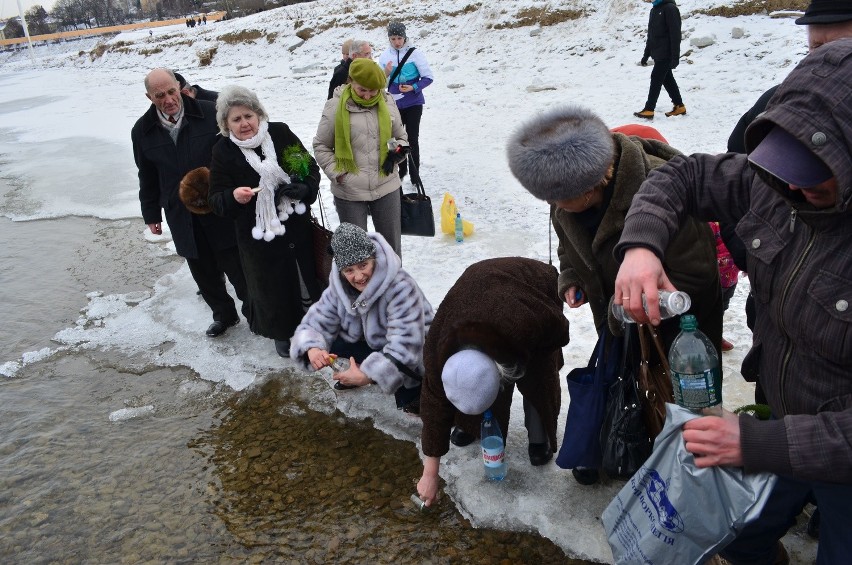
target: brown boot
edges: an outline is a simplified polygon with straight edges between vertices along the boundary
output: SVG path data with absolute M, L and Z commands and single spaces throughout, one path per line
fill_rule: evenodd
M 686 115 L 686 110 L 685 105 L 681 104 L 677 105 L 674 105 L 672 111 L 664 113 L 668 117 L 682 115 Z
M 633 115 L 640 118 L 648 120 L 654 120 L 654 111 L 652 110 L 644 109 L 633 114 Z

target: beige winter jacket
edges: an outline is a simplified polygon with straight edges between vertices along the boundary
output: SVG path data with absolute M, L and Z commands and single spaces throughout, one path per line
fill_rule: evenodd
M 350 114 L 351 144 L 354 157 L 359 169 L 358 173 L 347 173 L 338 184 L 336 178 L 340 173 L 336 168 L 334 148 L 335 141 L 335 119 L 340 100 L 340 87 L 331 99 L 327 101 L 313 143 L 314 155 L 317 162 L 331 182 L 331 191 L 334 196 L 344 200 L 355 201 L 374 201 L 398 189 L 401 184 L 396 164 L 391 175 L 383 176 L 380 172 L 381 160 L 388 148 L 379 148 L 378 110 L 377 106 L 369 107 L 358 106 L 351 98 L 346 104 Z M 387 92 L 383 93 L 391 117 L 392 127 L 391 137 L 407 141 L 407 136 L 398 110 L 392 97 Z

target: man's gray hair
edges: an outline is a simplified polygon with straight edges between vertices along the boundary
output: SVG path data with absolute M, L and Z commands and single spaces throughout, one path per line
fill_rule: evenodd
M 360 55 L 364 47 L 372 47 L 370 42 L 366 40 L 354 40 L 350 46 L 349 52 L 350 58 L 356 55 Z
M 149 78 L 152 72 L 157 71 L 163 71 L 170 75 L 173 80 L 180 86 L 180 84 L 174 73 L 171 69 L 165 68 L 155 68 L 150 71 L 144 78 L 144 85 L 146 92 L 150 92 L 149 87 Z
M 268 120 L 268 114 L 254 92 L 242 86 L 231 85 L 223 88 L 218 97 L 216 104 L 216 119 L 222 135 L 227 138 L 230 134 L 227 123 L 227 118 L 229 110 L 236 106 L 244 106 L 255 112 L 258 116 L 259 120 Z

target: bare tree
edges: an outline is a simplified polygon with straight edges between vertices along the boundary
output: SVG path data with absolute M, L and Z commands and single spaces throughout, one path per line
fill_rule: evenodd
M 53 33 L 48 22 L 48 14 L 42 6 L 37 4 L 32 6 L 24 15 L 28 26 L 28 30 L 31 35 L 39 35 Z

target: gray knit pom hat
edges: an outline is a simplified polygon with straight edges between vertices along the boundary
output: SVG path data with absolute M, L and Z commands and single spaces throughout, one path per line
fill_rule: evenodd
M 376 254 L 377 250 L 374 243 L 363 229 L 350 223 L 341 223 L 334 232 L 330 244 L 332 249 L 334 262 L 339 271 L 349 266 L 359 263 Z
M 603 180 L 614 159 L 615 146 L 611 132 L 600 118 L 588 109 L 578 106 L 567 106 L 548 111 L 522 124 L 510 137 L 507 148 L 507 156 L 511 171 L 525 189 L 538 199 L 552 201 L 564 200 L 579 197 Z
M 407 38 L 405 25 L 399 21 L 391 21 L 388 25 L 387 31 L 388 37 L 395 36 L 399 36 L 405 38 Z

